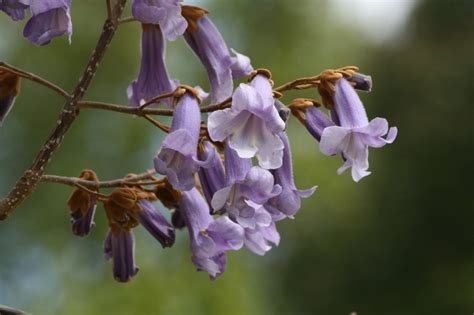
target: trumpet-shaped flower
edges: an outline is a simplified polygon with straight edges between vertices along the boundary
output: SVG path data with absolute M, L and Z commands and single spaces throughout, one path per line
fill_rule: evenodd
M 70 13 L 70 0 L 36 0 L 31 2 L 30 8 L 31 10 L 32 16 L 25 26 L 23 33 L 24 36 L 33 43 L 37 45 L 45 45 L 50 43 L 53 38 L 67 34 L 70 43 L 72 32 L 72 25 Z
M 135 243 L 133 231 L 112 227 L 108 232 L 104 244 L 104 255 L 107 260 L 113 259 L 113 275 L 116 280 L 120 282 L 127 282 L 138 273 L 139 269 L 135 264 Z
M 241 84 L 236 90 L 233 97 L 231 108 L 217 111 L 211 114 L 208 119 L 208 127 L 211 138 L 215 141 L 223 141 L 227 139 L 229 146 L 235 150 L 241 158 L 251 158 L 256 156 L 259 162 L 260 166 L 266 169 L 276 169 L 281 167 L 284 147 L 282 140 L 278 137 L 278 133 L 285 129 L 285 123 L 279 115 L 277 110 L 274 105 L 271 83 L 266 76 L 259 74 L 254 78 L 250 84 Z
M 187 20 L 190 26 L 184 34 L 184 38 L 188 44 L 201 61 L 207 71 L 211 87 L 211 102 L 216 103 L 222 102 L 232 95 L 233 87 L 233 78 L 237 78 L 248 75 L 253 71 L 249 58 L 232 50 L 235 56 L 231 56 L 230 52 L 222 36 L 205 11 L 193 7 L 185 6 L 183 9 L 183 13 Z
M 281 190 L 281 186 L 274 184 L 274 177 L 269 171 L 258 167 L 253 167 L 249 168 L 249 160 L 244 159 L 240 162 L 237 154 L 231 147 L 226 147 L 225 156 L 227 182 L 228 186 L 216 192 L 213 197 L 212 202 L 212 206 L 215 211 L 223 209 L 228 213 L 230 218 L 245 228 L 249 228 L 254 229 L 258 226 L 264 227 L 269 226 L 272 222 L 272 217 L 263 206 L 268 200 L 280 194 Z
M 243 245 L 244 231 L 242 227 L 232 221 L 226 216 L 222 216 L 215 220 L 210 214 L 208 205 L 203 197 L 195 187 L 191 190 L 183 192 L 180 210 L 183 216 L 189 231 L 191 242 L 192 260 L 198 269 L 209 273 L 211 279 L 214 279 L 224 272 L 226 268 L 227 259 L 226 254 L 226 250 L 239 250 Z
M 170 183 L 175 189 L 184 190 L 191 190 L 195 185 L 195 180 L 194 176 L 201 166 L 205 166 L 208 162 L 199 161 L 197 157 L 197 148 L 200 130 L 200 111 L 197 98 L 189 92 L 180 98 L 177 104 L 172 121 L 171 131 L 164 140 L 161 148 L 154 161 L 156 172 L 167 176 Z
M 343 172 L 348 168 L 352 168 L 352 178 L 357 182 L 362 178 L 371 174 L 368 170 L 369 165 L 368 160 L 368 147 L 379 148 L 391 143 L 395 140 L 397 133 L 397 127 L 389 128 L 387 120 L 383 118 L 376 118 L 369 122 L 365 109 L 353 87 L 344 79 L 341 79 L 336 82 L 335 103 L 335 113 L 340 126 L 333 126 L 325 128 L 321 137 L 320 149 L 323 154 L 332 155 L 342 153 L 345 160 L 344 164 L 338 171 L 339 174 Z
M 163 247 L 170 247 L 174 244 L 175 236 L 174 229 L 161 212 L 149 201 L 145 199 L 138 201 L 139 206 L 140 204 L 141 209 L 137 211 L 137 218 L 140 223 L 154 238 L 160 242 Z
M 275 183 L 282 187 L 281 193 L 277 196 L 272 198 L 266 203 L 265 208 L 271 213 L 277 213 L 279 212 L 291 218 L 297 213 L 301 206 L 301 198 L 308 198 L 315 192 L 316 187 L 305 190 L 298 190 L 295 185 L 294 180 L 290 144 L 287 136 L 285 132 L 281 132 L 279 135 L 285 146 L 283 158 L 283 164 L 281 168 L 271 171 L 275 179 Z
M 203 141 L 205 142 L 200 143 L 198 150 L 198 156 L 200 160 L 208 160 L 210 161 L 209 165 L 205 167 L 201 167 L 198 172 L 199 179 L 205 198 L 209 205 L 211 205 L 212 198 L 215 192 L 223 188 L 225 184 L 225 173 L 223 164 L 219 155 L 215 147 L 208 141 Z
M 129 105 L 134 106 L 139 106 L 156 96 L 174 91 L 178 83 L 170 79 L 165 62 L 165 42 L 162 31 L 158 25 L 144 24 L 142 26 L 141 53 L 141 64 L 138 78 L 131 83 L 127 89 L 127 93 L 129 101 Z M 166 104 L 171 105 L 171 98 L 161 100 Z
M 25 11 L 29 6 L 31 2 L 31 0 L 0 0 L 0 11 L 4 11 L 8 16 L 10 16 L 13 21 L 16 21 L 23 20 L 25 16 Z
M 183 0 L 134 0 L 132 7 L 132 14 L 137 20 L 145 24 L 159 24 L 165 38 L 172 41 L 176 40 L 178 36 L 182 35 L 188 26 L 186 20 L 181 14 L 181 7 L 180 3 Z
M 244 243 L 245 247 L 254 253 L 261 256 L 265 255 L 272 247 L 271 244 L 272 243 L 278 247 L 280 240 L 280 235 L 277 230 L 274 221 L 269 226 L 263 227 L 259 226 L 254 229 L 245 228 L 245 238 Z

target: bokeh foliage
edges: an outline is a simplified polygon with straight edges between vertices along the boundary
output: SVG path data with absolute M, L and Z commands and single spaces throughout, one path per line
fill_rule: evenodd
M 314 74 L 326 68 L 355 64 L 374 76 L 375 88 L 371 94 L 362 96 L 371 117 L 384 116 L 400 130 L 396 143 L 381 150 L 371 150 L 371 168 L 375 173 L 356 185 L 348 174 L 336 176 L 339 159 L 323 157 L 316 145 L 294 118 L 288 129 L 292 142 L 297 184 L 304 189 L 318 183 L 320 190 L 304 206 L 295 220 L 279 223 L 282 244 L 262 258 L 244 251 L 229 254 L 229 270 L 218 281 L 210 282 L 204 273 L 196 273 L 191 262 L 186 232 L 179 233 L 175 248 L 164 250 L 142 230 L 137 232 L 137 261 L 142 270 L 130 284 L 122 285 L 112 280 L 110 263 L 103 262 L 101 248 L 106 229 L 102 212 L 96 216 L 97 225 L 90 237 L 81 239 L 71 236 L 66 201 L 70 191 L 67 187 L 44 185 L 7 221 L 0 224 L 0 303 L 23 308 L 38 314 L 347 314 L 355 310 L 360 314 L 471 314 L 474 310 L 474 246 L 472 204 L 472 135 L 474 7 L 470 0 L 427 0 L 419 2 L 403 34 L 389 43 L 374 45 L 363 34 L 339 21 L 331 14 L 328 1 L 315 0 L 267 0 L 205 1 L 229 45 L 252 57 L 254 66 L 272 68 L 275 82 L 282 83 L 297 77 Z M 140 119 L 117 114 L 83 110 L 48 169 L 48 173 L 75 176 L 85 167 L 94 168 L 103 179 L 112 178 L 151 167 L 151 157 L 159 147 L 163 135 Z M 74 36 L 70 47 L 63 38 L 45 47 L 33 47 L 20 36 L 22 26 L 0 15 L 0 59 L 43 76 L 69 89 L 73 87 L 96 42 L 105 13 L 103 1 L 73 1 Z M 62 102 L 55 94 L 24 81 L 22 94 L 0 133 L 0 193 L 5 193 L 39 149 L 55 121 Z M 85 99 L 126 103 L 125 88 L 136 75 L 139 62 L 139 25 L 129 24 L 120 30 Z M 168 45 L 168 61 L 171 74 L 185 83 L 207 85 L 204 70 L 181 40 Z M 316 97 L 310 92 L 290 95 Z

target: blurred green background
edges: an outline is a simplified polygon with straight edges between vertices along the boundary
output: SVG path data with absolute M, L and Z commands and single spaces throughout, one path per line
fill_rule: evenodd
M 277 84 L 332 68 L 353 64 L 374 78 L 374 92 L 362 95 L 370 117 L 382 116 L 399 128 L 399 137 L 394 144 L 370 153 L 372 175 L 355 184 L 348 173 L 337 177 L 336 170 L 342 161 L 323 156 L 313 140 L 294 118 L 290 121 L 289 132 L 292 143 L 297 184 L 301 188 L 319 185 L 318 193 L 306 201 L 295 220 L 280 222 L 281 244 L 262 258 L 243 250 L 229 253 L 228 271 L 214 283 L 203 273 L 197 273 L 191 262 L 187 233 L 180 231 L 175 247 L 164 250 L 141 229 L 137 229 L 137 262 L 141 269 L 136 278 L 126 285 L 113 281 L 110 264 L 102 259 L 102 242 L 106 229 L 103 213 L 99 210 L 92 235 L 84 239 L 71 235 L 66 201 L 70 192 L 68 187 L 44 184 L 6 221 L 0 223 L 0 303 L 25 309 L 36 314 L 124 314 L 269 314 L 348 314 L 356 310 L 359 315 L 402 314 L 472 314 L 474 310 L 474 224 L 472 196 L 473 110 L 474 3 L 469 0 L 363 0 L 297 0 L 248 0 L 228 1 L 189 1 L 207 7 L 230 46 L 252 57 L 253 66 L 271 68 Z M 110 179 L 149 168 L 163 135 L 143 120 L 120 114 L 83 110 L 48 168 L 47 173 L 75 176 L 84 168 L 94 168 L 102 179 Z M 46 47 L 34 47 L 21 37 L 23 23 L 14 24 L 3 13 L 0 17 L 0 59 L 43 76 L 71 91 L 77 81 L 98 37 L 105 14 L 105 1 L 73 1 L 74 32 L 71 45 L 62 37 Z M 0 194 L 5 194 L 32 160 L 54 125 L 63 101 L 53 93 L 24 80 L 21 97 L 0 131 Z M 126 104 L 126 86 L 136 77 L 139 65 L 139 24 L 128 24 L 121 27 L 85 99 Z M 207 87 L 205 71 L 181 39 L 168 45 L 168 63 L 171 74 L 182 82 Z M 315 98 L 313 90 L 289 95 Z

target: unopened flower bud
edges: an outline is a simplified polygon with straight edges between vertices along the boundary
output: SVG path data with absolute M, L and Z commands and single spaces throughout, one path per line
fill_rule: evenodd
M 2 70 L 0 70 L 0 124 L 2 123 L 12 108 L 14 104 L 16 98 L 19 94 L 20 90 L 20 77 L 18 76 Z
M 90 194 L 80 189 L 75 189 L 68 200 L 68 204 L 70 208 L 71 222 L 72 226 L 72 230 L 74 234 L 80 236 L 84 236 L 88 235 L 90 231 L 95 225 L 94 221 L 93 221 L 97 205 L 96 198 Z M 98 178 L 94 171 L 90 170 L 83 170 L 80 175 L 79 178 L 90 181 L 98 181 Z

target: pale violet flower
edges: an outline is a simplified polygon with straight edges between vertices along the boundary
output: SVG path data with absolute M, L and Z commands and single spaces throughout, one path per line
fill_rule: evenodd
M 177 37 L 183 34 L 188 26 L 185 18 L 181 14 L 181 7 L 180 3 L 183 0 L 134 0 L 132 7 L 132 14 L 137 20 L 145 24 L 152 24 L 159 25 L 166 39 L 173 41 L 177 39 Z
M 4 11 L 8 16 L 10 16 L 13 21 L 16 21 L 23 20 L 25 16 L 25 11 L 29 6 L 31 2 L 31 0 L 0 0 L 0 11 Z
M 214 103 L 219 103 L 225 100 L 231 96 L 233 91 L 233 79 L 249 75 L 253 70 L 250 60 L 248 57 L 238 53 L 234 50 L 231 52 L 236 56 L 232 56 L 222 36 L 216 26 L 207 15 L 207 13 L 196 9 L 192 7 L 186 7 L 185 16 L 189 21 L 188 22 L 191 26 L 184 34 L 185 40 L 200 60 L 206 69 L 211 86 L 210 100 Z
M 347 80 L 341 79 L 336 82 L 335 103 L 335 107 L 334 112 L 337 116 L 338 126 L 331 126 L 324 129 L 321 136 L 320 148 L 322 153 L 328 155 L 333 155 L 342 153 L 345 163 L 338 171 L 339 175 L 348 168 L 352 168 L 352 178 L 357 182 L 362 178 L 369 175 L 368 150 L 369 147 L 379 148 L 388 143 L 392 143 L 395 139 L 397 134 L 397 128 L 393 127 L 389 129 L 387 120 L 383 118 L 376 118 L 369 122 L 365 109 L 362 103 L 354 89 Z
M 166 43 L 164 39 L 162 31 L 157 25 L 142 24 L 141 51 L 141 64 L 138 78 L 131 83 L 127 90 L 129 105 L 134 106 L 141 106 L 147 101 L 156 96 L 174 91 L 179 82 L 170 79 L 165 62 L 165 49 Z M 162 99 L 161 102 L 171 105 L 172 98 Z
M 271 171 L 275 179 L 275 184 L 282 186 L 282 192 L 277 196 L 272 198 L 265 204 L 265 208 L 272 214 L 275 220 L 281 219 L 279 214 L 283 214 L 283 217 L 288 217 L 293 218 L 293 217 L 301 207 L 301 198 L 308 198 L 316 191 L 316 186 L 306 190 L 298 190 L 294 182 L 291 152 L 289 140 L 285 132 L 281 132 L 279 135 L 285 146 L 283 160 L 283 165 L 278 169 Z
M 166 137 L 163 142 L 160 150 L 154 160 L 155 169 L 159 173 L 167 176 L 169 181 L 174 188 L 180 190 L 191 190 L 195 185 L 195 175 L 201 166 L 206 166 L 210 161 L 203 162 L 198 160 L 197 153 L 197 149 L 200 132 L 200 112 L 198 100 L 192 93 L 187 92 L 178 101 L 174 114 L 170 133 Z
M 229 146 L 235 150 L 241 158 L 252 158 L 256 156 L 260 166 L 266 169 L 275 169 L 281 167 L 284 147 L 282 140 L 278 137 L 278 133 L 285 129 L 285 123 L 279 115 L 277 110 L 274 105 L 274 101 L 271 83 L 265 75 L 257 74 L 250 84 L 241 84 L 236 90 L 233 96 L 231 108 L 217 111 L 211 114 L 208 119 L 208 128 L 210 136 L 214 141 L 223 141 L 227 139 Z
M 229 217 L 240 225 L 245 228 L 268 227 L 272 222 L 272 217 L 266 210 L 263 205 L 270 199 L 279 195 L 281 191 L 281 186 L 275 185 L 273 175 L 268 171 L 257 166 L 251 167 L 250 160 L 246 159 L 241 159 L 233 149 L 227 146 L 225 150 L 226 180 L 227 186 L 217 191 L 214 195 L 211 203 L 214 210 L 217 211 L 223 209 L 228 213 Z
M 269 226 L 263 227 L 257 227 L 254 229 L 245 229 L 245 236 L 244 243 L 245 247 L 254 253 L 261 256 L 265 255 L 272 248 L 271 243 L 278 246 L 280 241 L 280 235 L 276 228 L 276 225 L 273 221 Z
M 181 213 L 188 228 L 191 241 L 192 259 L 198 270 L 206 271 L 213 280 L 225 271 L 227 262 L 226 250 L 239 250 L 243 245 L 244 231 L 242 227 L 232 221 L 226 216 L 222 216 L 216 219 L 211 216 L 208 205 L 203 197 L 195 187 L 191 190 L 183 192 L 180 208 Z
M 70 13 L 70 0 L 34 0 L 36 1 L 31 1 L 30 8 L 32 16 L 25 26 L 23 33 L 24 36 L 33 43 L 37 45 L 45 45 L 50 43 L 53 38 L 67 34 L 70 43 L 72 32 L 72 25 Z

